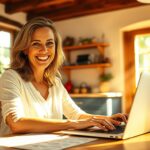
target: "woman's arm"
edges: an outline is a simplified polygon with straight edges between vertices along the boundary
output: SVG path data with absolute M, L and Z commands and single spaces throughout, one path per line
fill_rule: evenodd
M 83 118 L 78 120 L 68 120 L 48 119 L 30 118 L 21 118 L 15 122 L 13 119 L 13 115 L 11 114 L 9 114 L 6 118 L 6 122 L 10 128 L 13 134 L 14 133 L 47 133 L 54 132 L 62 130 L 70 130 L 68 129 L 75 130 L 82 129 L 94 126 L 96 126 L 102 130 L 106 131 L 110 130 L 114 130 L 115 128 L 112 123 L 105 119 L 98 119 L 93 117 L 84 119 Z
M 10 128 L 13 133 L 29 133 L 38 132 L 40 133 L 45 132 L 49 133 L 47 132 L 52 132 L 56 131 L 69 129 L 73 128 L 71 122 L 68 120 L 58 120 L 52 119 L 48 120 L 50 119 L 34 118 L 21 118 L 16 121 L 14 121 L 13 116 L 14 115 L 10 114 L 6 117 L 6 122 L 7 124 Z

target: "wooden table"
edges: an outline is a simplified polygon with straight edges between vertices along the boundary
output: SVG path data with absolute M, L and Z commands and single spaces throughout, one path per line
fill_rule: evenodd
M 67 150 L 150 150 L 150 133 L 142 135 L 136 137 L 124 140 L 116 140 L 100 138 L 99 140 L 82 145 L 66 149 Z
M 98 140 L 85 144 L 69 148 L 65 149 L 66 150 L 150 150 L 150 133 L 146 134 L 132 138 L 124 140 L 117 140 L 109 139 L 99 138 Z M 8 148 L 0 147 L 0 150 L 17 150 L 19 149 L 12 148 Z

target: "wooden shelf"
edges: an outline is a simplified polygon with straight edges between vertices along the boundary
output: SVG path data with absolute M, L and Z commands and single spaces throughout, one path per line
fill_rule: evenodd
M 93 68 L 102 68 L 111 67 L 111 64 L 109 63 L 103 63 L 99 64 L 91 64 L 79 65 L 67 66 L 63 66 L 63 69 L 80 69 Z
M 108 98 L 113 97 L 121 97 L 122 95 L 122 93 L 120 92 L 109 92 L 105 93 L 94 93 L 80 94 L 71 94 L 69 95 L 73 98 L 98 98 L 103 97 L 107 98 L 108 96 Z
M 78 45 L 72 46 L 68 46 L 64 47 L 64 50 L 67 51 L 73 51 L 76 50 L 74 51 L 84 49 L 93 48 L 98 47 L 96 48 L 102 47 L 106 47 L 110 45 L 107 43 L 91 43 L 89 44 Z
M 105 58 L 104 54 L 105 48 L 109 46 L 109 44 L 107 43 L 101 43 L 103 42 L 99 43 L 98 42 L 96 43 L 97 42 L 93 43 L 79 45 L 69 46 L 64 47 L 64 51 L 68 62 L 69 62 L 70 64 L 71 60 L 70 56 L 72 51 L 87 50 L 93 50 L 93 48 L 98 50 L 99 51 L 99 55 L 104 58 Z M 96 68 L 100 68 L 100 73 L 103 74 L 105 70 L 105 68 L 107 68 L 113 66 L 109 63 L 97 63 L 95 64 L 87 64 L 77 65 L 63 66 L 62 68 L 67 76 L 69 81 L 70 79 L 71 81 L 71 70 L 76 69 L 81 69 Z

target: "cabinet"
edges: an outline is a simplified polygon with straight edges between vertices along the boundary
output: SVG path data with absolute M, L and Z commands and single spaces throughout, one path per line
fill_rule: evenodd
M 104 52 L 105 48 L 109 46 L 109 44 L 107 43 L 89 43 L 91 44 L 86 44 L 75 46 L 70 46 L 64 47 L 64 51 L 68 62 L 70 62 L 70 53 L 73 51 L 85 50 L 90 49 L 88 50 L 92 49 L 91 50 L 94 48 L 98 50 L 99 51 L 99 55 L 102 57 L 104 57 Z M 102 73 L 104 72 L 105 68 L 111 67 L 111 64 L 109 62 L 101 63 L 97 62 L 99 63 L 84 64 L 76 65 L 71 65 L 63 66 L 63 69 L 66 74 L 68 78 L 69 81 L 71 77 L 70 75 L 70 71 L 74 69 L 81 69 L 96 68 L 101 68 Z
M 114 93 L 105 93 L 89 94 L 84 94 L 80 95 L 76 94 L 71 94 L 71 96 L 75 103 L 83 110 L 88 113 L 92 114 L 101 115 L 105 115 L 109 116 L 116 113 L 122 113 L 122 94 L 118 92 Z

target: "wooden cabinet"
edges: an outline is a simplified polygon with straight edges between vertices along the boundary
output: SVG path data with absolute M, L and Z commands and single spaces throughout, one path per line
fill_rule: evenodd
M 99 51 L 99 55 L 102 57 L 106 57 L 104 55 L 105 48 L 109 46 L 109 44 L 105 43 L 92 43 L 90 44 L 86 44 L 75 46 L 70 46 L 64 47 L 64 51 L 68 62 L 70 62 L 70 54 L 72 51 L 87 50 L 87 49 L 89 50 L 93 50 L 93 48 L 97 49 Z M 64 73 L 65 72 L 67 74 L 69 81 L 71 77 L 70 76 L 70 71 L 74 69 L 81 69 L 96 68 L 101 68 L 102 71 L 101 72 L 103 73 L 105 68 L 110 67 L 111 67 L 111 64 L 109 62 L 103 63 L 101 63 L 97 62 L 99 63 L 83 64 L 77 65 L 76 63 L 75 65 L 63 66 Z

